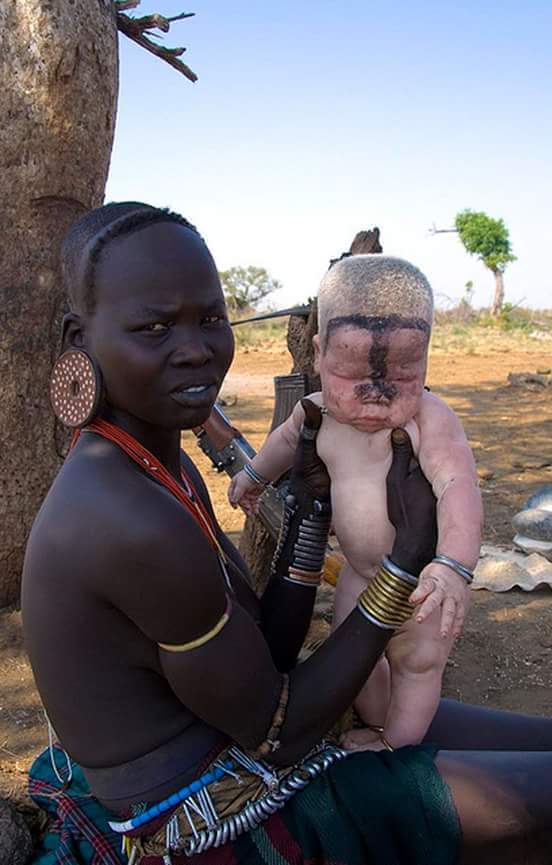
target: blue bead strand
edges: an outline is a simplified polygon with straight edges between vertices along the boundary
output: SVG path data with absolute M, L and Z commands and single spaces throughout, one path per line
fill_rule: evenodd
M 219 767 L 215 768 L 164 800 L 153 806 L 143 813 L 125 822 L 109 822 L 110 827 L 117 832 L 124 833 L 138 828 L 164 813 L 172 807 L 176 807 L 186 799 L 202 790 L 209 784 L 219 780 L 229 770 L 234 769 L 234 762 L 226 761 Z

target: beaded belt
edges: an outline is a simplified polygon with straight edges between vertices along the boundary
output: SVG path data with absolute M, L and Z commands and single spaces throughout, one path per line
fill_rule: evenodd
M 142 855 L 165 856 L 178 852 L 191 856 L 233 841 L 240 835 L 253 829 L 285 805 L 295 793 L 307 786 L 309 782 L 347 755 L 345 750 L 324 742 L 305 757 L 299 764 L 283 769 L 275 769 L 262 761 L 254 759 L 237 746 L 230 746 L 213 762 L 206 773 L 186 787 L 129 820 L 122 822 L 110 822 L 110 828 L 123 835 L 123 848 L 129 857 L 129 863 L 137 863 Z M 169 815 L 166 823 L 152 837 L 147 837 L 148 824 L 165 814 Z

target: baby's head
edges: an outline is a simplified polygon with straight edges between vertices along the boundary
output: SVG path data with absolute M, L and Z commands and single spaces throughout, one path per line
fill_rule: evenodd
M 425 276 L 406 260 L 375 254 L 351 256 L 338 261 L 323 278 L 318 295 L 318 334 L 314 338 L 315 353 L 320 372 L 325 406 L 335 419 L 366 432 L 404 426 L 417 412 L 423 392 L 427 363 L 427 355 L 433 315 L 433 297 L 431 288 Z

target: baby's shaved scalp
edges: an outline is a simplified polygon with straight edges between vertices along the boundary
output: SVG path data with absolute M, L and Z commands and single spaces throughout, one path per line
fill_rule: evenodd
M 429 334 L 433 318 L 433 294 L 429 282 L 420 270 L 405 260 L 379 254 L 366 254 L 347 257 L 337 262 L 325 275 L 320 286 L 318 298 L 318 328 L 323 349 L 327 342 L 329 323 L 337 319 L 339 323 L 368 321 L 385 329 L 386 323 L 393 329 L 403 326 L 422 330 Z

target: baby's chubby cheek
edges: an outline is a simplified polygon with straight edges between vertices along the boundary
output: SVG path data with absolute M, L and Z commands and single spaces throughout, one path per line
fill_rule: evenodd
M 379 402 L 370 399 L 368 382 L 368 388 L 359 387 L 359 383 L 347 382 L 340 380 L 322 380 L 322 388 L 325 407 L 338 422 L 350 425 L 368 432 L 383 428 L 404 427 L 418 412 L 423 392 L 424 377 L 421 373 L 415 380 L 395 385 L 394 396 L 388 401 Z

